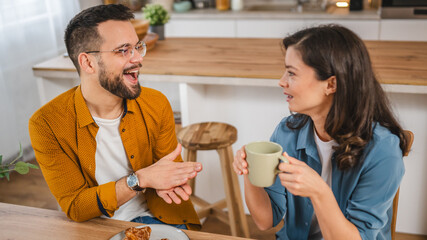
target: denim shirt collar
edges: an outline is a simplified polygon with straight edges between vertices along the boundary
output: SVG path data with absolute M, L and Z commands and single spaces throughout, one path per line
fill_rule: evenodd
M 305 149 L 306 154 L 320 163 L 320 159 L 319 159 L 317 147 L 314 138 L 314 130 L 313 123 L 311 119 L 309 119 L 307 123 L 301 128 L 298 134 L 297 146 L 296 147 L 297 150 L 301 150 Z

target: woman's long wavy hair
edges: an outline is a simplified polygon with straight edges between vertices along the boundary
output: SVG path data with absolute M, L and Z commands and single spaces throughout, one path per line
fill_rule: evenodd
M 337 165 L 340 170 L 347 170 L 353 167 L 358 163 L 367 144 L 371 140 L 373 133 L 373 126 L 378 123 L 385 127 L 400 138 L 400 147 L 403 152 L 407 144 L 401 126 L 393 115 L 386 95 L 374 74 L 368 51 L 362 40 L 354 33 L 347 28 L 337 25 L 322 25 L 322 26 L 305 29 L 283 39 L 283 45 L 286 50 L 291 46 L 301 53 L 303 62 L 314 69 L 318 80 L 323 81 L 335 75 L 337 86 L 332 105 L 325 122 L 325 130 L 339 145 L 334 148 Z M 287 126 L 292 129 L 298 129 L 305 125 L 310 118 L 306 115 L 297 113 L 287 122 Z

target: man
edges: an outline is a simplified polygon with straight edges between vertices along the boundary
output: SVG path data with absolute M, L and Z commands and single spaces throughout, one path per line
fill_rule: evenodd
M 68 217 L 75 221 L 83 221 L 103 215 L 116 219 L 146 223 L 166 223 L 181 228 L 200 229 L 200 222 L 191 202 L 187 200 L 192 191 L 186 181 L 195 177 L 202 168 L 201 163 L 183 163 L 180 155 L 181 146 L 177 144 L 173 114 L 169 103 L 164 95 L 157 91 L 139 86 L 138 75 L 146 48 L 145 43 L 140 42 L 130 20 L 134 17 L 128 8 L 122 5 L 101 5 L 82 11 L 71 20 L 65 32 L 65 41 L 68 53 L 78 71 L 81 81 L 80 85 L 60 95 L 37 111 L 31 118 L 29 124 L 30 136 L 37 160 L 51 191 Z

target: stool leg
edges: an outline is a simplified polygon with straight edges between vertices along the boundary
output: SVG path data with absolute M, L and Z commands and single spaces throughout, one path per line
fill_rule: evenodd
M 236 174 L 234 174 L 232 165 L 233 159 L 233 155 L 231 146 L 227 146 L 229 147 L 218 149 L 217 151 L 219 155 L 222 169 L 222 173 L 224 182 L 224 186 L 226 195 L 227 206 L 229 214 L 229 219 L 231 230 L 233 236 L 241 236 L 249 238 L 249 231 L 246 216 L 243 207 L 242 199 L 239 184 L 238 179 Z
M 195 150 L 189 150 L 185 148 L 184 149 L 184 161 L 187 162 L 196 162 L 197 155 L 197 151 Z M 192 190 L 192 195 L 195 195 L 195 178 L 188 180 L 188 183 Z

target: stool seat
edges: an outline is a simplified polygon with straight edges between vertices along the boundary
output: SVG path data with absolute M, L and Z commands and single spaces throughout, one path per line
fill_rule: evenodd
M 214 203 L 210 203 L 195 195 L 195 178 L 187 181 L 193 192 L 191 198 L 193 204 L 201 207 L 196 211 L 200 219 L 209 216 L 214 216 L 230 226 L 231 234 L 237 236 L 249 237 L 249 230 L 245 213 L 243 208 L 243 204 L 237 175 L 233 171 L 233 154 L 231 145 L 237 140 L 237 131 L 235 127 L 226 123 L 212 122 L 204 122 L 190 125 L 183 128 L 177 133 L 178 142 L 183 146 L 184 157 L 184 161 L 189 162 L 197 162 L 197 151 L 202 150 L 216 150 L 219 156 L 219 161 L 221 166 L 225 195 L 226 198 Z M 227 207 L 227 212 L 222 211 Z
M 191 150 L 210 150 L 222 148 L 232 145 L 237 139 L 237 130 L 235 127 L 228 124 L 217 122 L 204 122 L 190 125 L 184 128 L 177 134 L 177 138 L 184 148 Z

